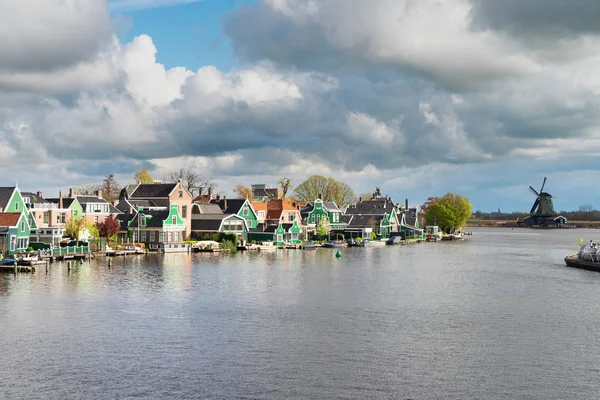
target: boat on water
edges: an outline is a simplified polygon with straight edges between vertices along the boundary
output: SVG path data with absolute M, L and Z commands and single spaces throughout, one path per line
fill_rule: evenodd
M 16 260 L 11 258 L 5 258 L 0 261 L 0 265 L 7 266 L 13 266 L 16 264 Z
M 464 235 L 460 234 L 446 234 L 448 235 L 443 235 L 441 238 L 442 241 L 464 241 L 465 239 Z
M 386 241 L 374 240 L 368 239 L 366 239 L 362 242 L 364 243 L 364 247 L 385 247 L 386 245 Z
M 316 243 L 314 241 L 310 241 L 302 244 L 302 249 L 309 250 L 315 250 L 317 247 Z
M 332 241 L 330 241 L 326 243 L 321 247 L 328 248 L 342 248 L 346 247 L 346 244 L 342 242 Z
M 596 242 L 590 241 L 590 242 L 582 245 L 578 253 L 569 255 L 564 259 L 567 266 L 582 269 L 600 272 L 600 242 Z
M 277 249 L 278 247 L 273 244 L 273 242 L 262 242 L 262 244 L 258 246 L 260 251 L 273 251 Z

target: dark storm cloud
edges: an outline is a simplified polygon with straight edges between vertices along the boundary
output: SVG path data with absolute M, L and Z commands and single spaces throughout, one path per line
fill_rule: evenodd
M 535 35 L 539 39 L 544 39 L 539 36 L 548 35 L 552 37 L 585 34 L 595 34 L 600 33 L 600 2 L 596 0 L 471 0 L 473 5 L 472 14 L 472 25 L 477 28 L 489 28 L 494 30 L 507 32 L 517 35 Z

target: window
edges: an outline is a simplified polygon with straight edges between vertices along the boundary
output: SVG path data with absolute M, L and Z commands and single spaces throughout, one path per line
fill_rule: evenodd
M 164 243 L 166 239 L 166 237 L 165 232 L 160 232 L 159 237 L 159 241 L 160 243 Z
M 291 233 L 291 240 L 295 241 L 298 240 L 298 233 Z
M 265 212 L 263 211 L 258 211 L 258 218 L 260 219 L 264 219 L 265 217 Z
M 17 242 L 17 248 L 20 249 L 26 249 L 28 246 L 28 238 L 19 238 Z
M 187 206 L 183 205 L 185 206 L 182 206 L 182 218 L 187 218 Z
M 16 249 L 16 244 L 17 240 L 16 236 L 11 236 L 10 249 L 11 251 L 15 251 Z
M 142 231 L 141 234 L 141 240 L 139 241 L 144 242 L 146 241 L 146 231 Z
M 315 217 L 313 214 L 311 217 L 311 223 L 315 223 Z
M 19 204 L 17 201 L 15 204 L 15 210 L 18 211 L 19 211 Z
M 182 198 L 183 196 L 183 191 L 179 191 L 178 196 L 179 194 L 179 198 Z
M 177 218 L 178 217 L 174 216 L 172 218 L 172 225 L 177 225 Z
M 78 216 L 78 211 L 77 210 L 73 210 L 73 216 L 76 217 Z
M 142 214 L 139 216 L 141 227 L 145 227 L 147 226 L 147 222 L 146 217 L 144 214 Z
M 20 229 L 22 233 L 23 232 L 25 231 L 25 223 L 23 220 L 20 225 Z
M 99 220 L 99 217 L 97 216 L 94 217 L 94 221 L 96 224 Z
M 243 216 L 245 217 L 249 216 L 249 208 L 247 207 L 246 206 L 243 210 Z
M 277 234 L 276 237 L 276 242 L 283 242 L 283 235 L 281 234 Z
M 175 232 L 175 241 L 178 242 L 180 241 L 180 232 Z
M 66 213 L 58 213 L 57 217 L 58 219 L 60 224 L 64 224 L 66 221 Z
M 295 218 L 295 215 L 290 213 L 289 215 L 288 213 L 288 220 L 289 222 L 293 222 Z

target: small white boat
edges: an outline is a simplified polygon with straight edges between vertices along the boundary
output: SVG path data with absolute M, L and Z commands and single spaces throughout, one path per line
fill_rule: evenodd
M 274 246 L 273 242 L 261 242 L 263 243 L 259 246 L 258 246 L 260 251 L 272 251 L 277 249 L 279 247 L 275 246 Z
M 366 239 L 362 242 L 364 243 L 364 247 L 384 247 L 386 246 L 386 242 L 385 241 L 375 240 Z

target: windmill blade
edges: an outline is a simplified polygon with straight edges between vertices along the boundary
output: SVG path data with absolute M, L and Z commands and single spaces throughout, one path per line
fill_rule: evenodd
M 537 196 L 539 197 L 539 193 L 531 186 L 529 186 L 530 190 Z
M 533 205 L 533 207 L 531 209 L 530 214 L 533 214 L 540 201 L 540 200 L 541 199 L 537 198 Z
M 543 191 L 546 181 L 547 178 L 545 176 L 543 182 L 541 189 L 540 188 L 540 193 L 543 192 Z

